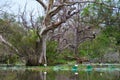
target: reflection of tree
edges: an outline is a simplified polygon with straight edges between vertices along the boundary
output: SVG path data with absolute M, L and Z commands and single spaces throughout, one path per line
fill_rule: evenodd
M 41 72 L 31 71 L 27 71 L 27 70 L 23 73 L 19 73 L 18 78 L 18 80 L 43 80 L 40 75 L 39 73 Z
M 17 77 L 16 72 L 11 73 L 10 71 L 0 71 L 0 80 L 16 80 Z
M 56 76 L 56 80 L 69 80 L 69 77 L 67 75 L 61 74 L 57 74 Z
M 27 70 L 25 71 L 0 71 L 0 80 L 97 80 L 95 79 L 104 80 L 119 80 L 120 76 L 120 72 L 119 71 L 107 72 L 103 72 L 102 71 L 102 75 L 100 75 L 101 73 L 99 72 L 89 72 L 91 73 L 87 72 L 79 72 L 79 74 L 77 75 L 73 74 L 75 73 L 67 72 L 57 72 L 51 71 L 47 74 L 43 73 L 45 72 L 31 71 L 27 71 Z
M 41 79 L 42 80 L 43 80 L 44 77 L 43 76 L 42 72 L 39 72 Z
M 41 79 L 42 80 L 46 80 L 46 77 L 47 73 L 45 72 L 39 72 Z
M 112 71 L 104 73 L 104 77 L 109 80 L 115 80 L 113 79 L 119 80 L 120 78 L 120 71 L 115 71 L 111 72 Z
M 58 74 L 57 72 L 56 79 L 57 80 L 80 80 L 80 76 L 78 75 L 73 74 L 75 73 L 67 72 L 59 72 Z
M 46 80 L 46 75 L 43 74 L 43 72 L 29 71 L 0 71 L 0 80 Z
M 79 76 L 77 75 L 75 75 L 71 77 L 70 80 L 80 80 Z

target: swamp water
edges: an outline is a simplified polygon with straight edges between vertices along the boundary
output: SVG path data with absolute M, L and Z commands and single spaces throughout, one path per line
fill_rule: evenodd
M 66 71 L 62 70 L 56 71 L 52 70 L 48 72 L 47 73 L 43 71 L 39 71 L 29 70 L 23 67 L 23 68 L 16 69 L 15 67 L 4 67 L 0 68 L 0 80 L 120 80 L 120 68 L 114 69 L 115 70 L 110 70 L 106 68 L 97 68 L 94 70 L 81 70 L 76 72 L 69 70 L 64 70 Z M 77 73 L 79 74 L 76 74 Z

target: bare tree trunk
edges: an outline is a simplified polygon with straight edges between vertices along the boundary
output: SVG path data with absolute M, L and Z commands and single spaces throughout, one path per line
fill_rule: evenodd
M 78 30 L 76 26 L 74 36 L 75 37 L 74 44 L 74 52 L 77 57 L 78 53 Z
M 44 62 L 46 64 L 47 64 L 46 53 L 46 35 L 43 35 L 42 38 L 42 51 L 39 59 L 39 63 L 42 64 Z

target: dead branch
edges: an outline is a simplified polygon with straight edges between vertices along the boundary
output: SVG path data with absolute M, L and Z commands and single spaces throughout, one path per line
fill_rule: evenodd
M 42 6 L 46 11 L 47 7 L 43 1 L 41 0 L 35 0 L 39 3 L 41 4 L 39 5 L 43 5 Z
M 62 5 L 57 6 L 59 7 L 53 8 L 53 9 L 49 11 L 49 15 L 52 16 L 53 16 L 61 10 L 61 8 L 65 7 Z
M 92 39 L 91 40 L 95 38 L 95 36 L 86 36 L 88 37 L 83 37 L 79 42 L 79 44 L 82 43 L 88 39 Z
M 23 26 L 27 29 L 29 28 L 25 15 L 26 15 L 26 8 L 27 4 L 26 2 L 24 9 L 24 10 L 20 16 L 21 17 Z
M 0 42 L 6 45 L 15 51 L 18 56 L 21 56 L 19 53 L 18 49 L 17 49 L 10 43 L 3 38 L 1 34 L 0 36 Z
M 33 11 L 31 11 L 30 14 L 30 20 L 31 26 L 34 30 L 35 28 L 35 23 L 33 19 Z
M 41 34 L 41 35 L 49 31 L 50 30 L 57 28 L 57 27 L 63 23 L 64 23 L 70 18 L 76 14 L 79 13 L 79 9 L 78 11 L 74 12 L 68 16 L 66 16 L 66 20 L 62 20 L 58 22 L 54 23 L 48 27 L 44 29 L 42 33 Z

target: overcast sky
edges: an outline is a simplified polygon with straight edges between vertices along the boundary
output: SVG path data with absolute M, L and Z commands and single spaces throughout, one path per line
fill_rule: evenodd
M 2 9 L 5 10 L 9 11 L 9 12 L 14 14 L 18 14 L 19 8 L 20 6 L 21 10 L 23 10 L 26 3 L 27 3 L 27 12 L 29 12 L 34 10 L 34 12 L 35 14 L 41 16 L 41 15 L 45 14 L 43 12 L 43 8 L 40 6 L 38 2 L 35 1 L 37 0 L 0 0 L 0 8 L 3 4 L 8 3 L 9 4 L 11 8 Z M 35 13 L 38 13 L 39 10 L 39 14 L 37 14 Z M 118 1 L 120 0 L 115 0 Z M 43 0 L 45 1 L 47 0 Z
M 23 10 L 26 3 L 27 3 L 27 12 L 33 11 L 33 9 L 35 13 L 39 11 L 39 15 L 43 15 L 43 8 L 38 4 L 39 3 L 34 0 L 0 0 L 0 6 L 1 6 L 6 3 L 10 4 L 11 9 L 10 7 L 10 9 L 7 8 L 5 9 L 11 13 L 17 14 L 19 10 L 19 6 L 21 9 L 22 10 Z

